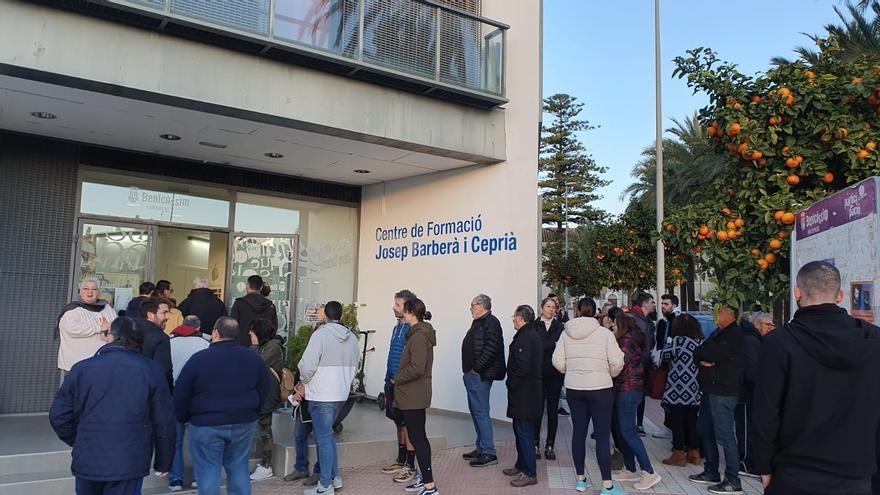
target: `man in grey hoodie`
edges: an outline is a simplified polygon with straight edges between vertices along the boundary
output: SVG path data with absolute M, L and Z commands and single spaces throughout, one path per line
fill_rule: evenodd
M 342 481 L 339 475 L 335 440 L 333 436 L 332 426 L 349 395 L 359 361 L 358 339 L 344 326 L 339 323 L 342 315 L 342 305 L 336 301 L 326 303 L 324 310 L 328 321 L 313 333 L 298 365 L 303 386 L 300 391 L 309 402 L 309 411 L 311 415 L 316 438 L 321 469 L 321 478 L 316 487 L 314 493 L 320 495 L 332 495 L 337 490 L 342 488 Z

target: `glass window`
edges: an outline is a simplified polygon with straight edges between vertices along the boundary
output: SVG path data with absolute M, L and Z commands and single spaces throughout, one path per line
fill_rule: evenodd
M 135 178 L 129 185 L 123 185 L 103 182 L 82 181 L 81 213 L 144 220 L 148 220 L 191 225 L 200 225 L 223 228 L 228 227 L 229 201 L 196 195 L 185 192 L 164 190 L 160 185 L 145 187 L 141 184 L 135 184 Z
M 291 200 L 247 194 L 239 194 L 236 204 L 234 231 L 239 232 L 283 234 L 294 234 L 298 232 L 300 213 Z
M 148 229 L 86 223 L 82 227 L 79 245 L 80 262 L 78 275 L 80 280 L 92 277 L 100 280 L 101 298 L 107 300 L 117 311 L 125 309 L 130 299 L 137 294 L 138 285 L 148 279 L 148 275 L 151 240 Z
M 293 273 L 293 253 L 294 241 L 293 237 L 261 237 L 242 235 L 234 237 L 233 246 L 231 284 L 229 291 L 232 300 L 245 295 L 247 278 L 253 275 L 260 275 L 271 290 L 269 297 L 274 301 L 278 318 L 278 334 L 284 336 L 288 335 L 291 298 L 290 290 Z

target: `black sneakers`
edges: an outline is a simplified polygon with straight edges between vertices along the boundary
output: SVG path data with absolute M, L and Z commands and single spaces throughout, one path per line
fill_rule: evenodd
M 714 484 L 722 482 L 720 476 L 713 476 L 703 471 L 703 472 L 689 476 L 688 479 L 693 482 L 703 484 Z
M 550 444 L 545 446 L 544 455 L 544 457 L 548 460 L 556 460 L 556 454 L 554 449 L 554 445 Z
M 570 414 L 567 410 L 562 407 L 559 407 L 557 413 L 562 416 L 570 416 Z
M 464 460 L 471 461 L 477 459 L 479 455 L 476 449 L 472 451 L 464 454 L 463 453 L 462 457 Z
M 481 454 L 480 456 L 469 462 L 470 466 L 475 467 L 485 467 L 499 464 L 496 455 Z
M 710 486 L 708 489 L 709 492 L 717 494 L 728 494 L 739 495 L 743 494 L 741 486 L 735 485 L 731 482 L 726 479 L 718 484 Z

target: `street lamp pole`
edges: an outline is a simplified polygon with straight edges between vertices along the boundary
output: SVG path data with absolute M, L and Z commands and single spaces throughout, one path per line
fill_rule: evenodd
M 569 269 L 568 258 L 568 217 L 568 195 L 570 183 L 566 182 L 564 192 L 564 257 L 566 269 L 566 273 Z M 568 284 L 563 280 L 565 284 L 564 299 L 566 306 L 569 304 L 569 289 Z
M 664 213 L 663 205 L 664 201 L 663 168 L 663 152 L 662 107 L 660 47 L 660 0 L 655 0 L 655 67 L 656 131 L 656 210 L 656 229 L 662 233 Z M 656 285 L 658 299 L 665 291 L 665 255 L 663 241 L 658 239 L 656 250 Z

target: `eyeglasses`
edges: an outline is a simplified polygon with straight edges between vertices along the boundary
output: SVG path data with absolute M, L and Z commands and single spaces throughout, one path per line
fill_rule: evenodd
M 476 303 L 471 303 L 470 306 L 470 308 L 474 308 L 480 306 L 482 306 L 482 304 Z
M 109 331 L 103 331 L 102 330 L 101 335 L 106 338 L 107 337 L 111 334 L 110 333 Z

